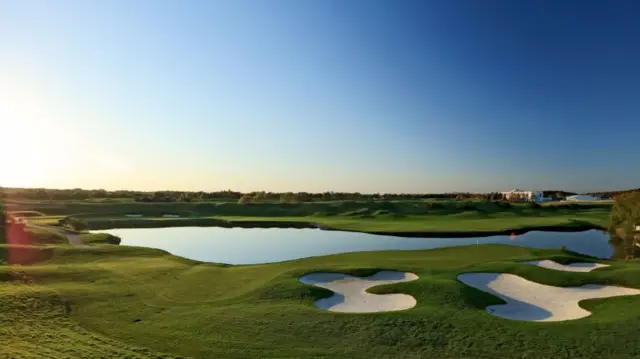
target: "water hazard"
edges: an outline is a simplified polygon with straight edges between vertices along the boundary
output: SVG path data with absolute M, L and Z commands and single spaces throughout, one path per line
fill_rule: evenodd
M 407 238 L 351 232 L 329 231 L 313 229 L 246 228 L 193 227 L 177 227 L 171 228 L 117 229 L 106 230 L 94 232 L 107 232 L 120 237 L 123 245 L 149 247 L 163 249 L 173 254 L 194 260 L 234 264 L 251 264 L 275 262 L 322 255 L 361 251 L 396 250 L 414 250 L 477 244 L 503 244 L 539 248 L 560 248 L 564 246 L 569 250 L 601 258 L 617 257 L 621 250 L 606 232 L 594 230 L 579 232 L 544 232 L 536 231 L 516 236 L 501 235 L 488 237 L 454 238 Z

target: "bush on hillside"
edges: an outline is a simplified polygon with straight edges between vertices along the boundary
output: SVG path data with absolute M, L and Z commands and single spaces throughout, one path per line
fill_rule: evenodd
M 500 201 L 496 203 L 499 204 L 497 205 L 503 208 L 512 208 L 512 204 L 510 202 L 506 201 Z
M 251 203 L 253 199 L 253 197 L 249 195 L 243 195 L 238 201 L 239 204 L 242 204 Z
M 434 209 L 442 209 L 445 207 L 442 203 L 434 202 L 424 202 L 424 207 L 429 210 L 429 209 L 433 210 Z
M 70 227 L 71 229 L 79 231 L 88 229 L 89 227 L 88 223 L 78 218 L 69 216 L 62 219 L 57 222 L 61 225 Z
M 529 208 L 540 208 L 541 206 L 541 205 L 535 202 L 527 202 L 526 207 Z
M 471 210 L 475 209 L 475 207 L 473 203 L 469 201 L 460 201 L 462 202 L 457 202 L 455 203 L 455 207 L 458 209 L 467 210 Z

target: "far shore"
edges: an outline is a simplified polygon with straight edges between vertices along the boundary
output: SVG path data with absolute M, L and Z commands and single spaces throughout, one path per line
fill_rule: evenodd
M 110 219 L 89 221 L 87 230 L 99 230 L 133 228 L 160 228 L 183 227 L 207 227 L 230 228 L 281 228 L 304 229 L 317 229 L 331 231 L 341 231 L 402 237 L 447 238 L 484 237 L 499 235 L 521 235 L 528 232 L 535 231 L 560 232 L 578 232 L 590 230 L 607 230 L 604 226 L 593 223 L 578 222 L 555 225 L 539 225 L 516 227 L 510 227 L 502 229 L 475 230 L 471 229 L 459 230 L 422 230 L 418 231 L 400 230 L 374 231 L 376 230 L 358 229 L 341 227 L 339 223 L 335 226 L 314 222 L 307 221 L 303 219 L 297 220 L 275 220 L 270 218 L 258 219 L 239 219 L 203 218 L 185 218 L 168 220 L 163 218 L 151 218 L 145 219 L 138 218 L 134 219 Z
M 608 227 L 611 216 L 611 204 L 575 203 L 515 203 L 476 201 L 387 201 L 383 202 L 367 201 L 341 201 L 321 203 L 283 203 L 241 204 L 233 202 L 213 203 L 112 203 L 97 204 L 78 203 L 61 210 L 42 209 L 36 203 L 15 213 L 28 217 L 29 222 L 42 225 L 63 225 L 76 230 L 91 230 L 125 228 L 208 227 L 237 228 L 306 228 L 408 237 L 478 237 L 498 235 L 518 235 L 531 231 L 551 231 L 560 232 L 593 230 L 604 230 Z

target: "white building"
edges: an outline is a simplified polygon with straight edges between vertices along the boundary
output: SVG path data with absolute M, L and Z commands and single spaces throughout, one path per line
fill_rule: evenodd
M 514 189 L 507 192 L 501 192 L 507 200 L 516 200 L 521 199 L 521 200 L 541 202 L 547 200 L 544 196 L 543 191 L 530 191 L 518 189 Z

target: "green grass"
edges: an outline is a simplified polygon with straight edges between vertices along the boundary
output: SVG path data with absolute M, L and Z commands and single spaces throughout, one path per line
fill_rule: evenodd
M 446 248 L 427 251 L 394 251 L 353 253 L 311 258 L 264 265 L 230 266 L 196 262 L 176 257 L 159 250 L 122 246 L 99 245 L 93 250 L 83 250 L 62 246 L 55 249 L 52 260 L 18 269 L 26 280 L 6 279 L 0 282 L 0 342 L 0 357 L 25 357 L 72 358 L 76 357 L 135 358 L 156 357 L 158 352 L 193 358 L 570 358 L 634 358 L 640 349 L 635 339 L 640 330 L 640 297 L 625 297 L 585 301 L 580 304 L 594 314 L 586 319 L 555 323 L 532 323 L 507 320 L 487 314 L 485 306 L 501 302 L 497 298 L 464 285 L 455 279 L 459 273 L 477 271 L 513 273 L 543 284 L 566 286 L 590 283 L 613 284 L 640 288 L 640 262 L 609 262 L 613 266 L 590 273 L 574 273 L 553 271 L 517 263 L 522 260 L 550 258 L 564 263 L 584 259 L 554 250 L 541 250 L 495 245 Z M 330 295 L 328 291 L 299 283 L 298 276 L 315 271 L 336 271 L 359 275 L 371 274 L 381 269 L 412 271 L 420 276 L 416 281 L 372 288 L 375 293 L 407 292 L 417 298 L 417 307 L 406 311 L 375 314 L 330 313 L 313 308 L 313 300 Z M 16 269 L 0 265 L 0 271 L 11 273 Z
M 45 216 L 45 214 L 41 212 L 37 211 L 9 211 L 8 213 L 13 216 L 18 217 L 36 217 Z
M 125 217 L 126 214 L 143 214 L 145 218 L 164 221 L 157 226 L 186 225 L 214 225 L 216 219 L 264 222 L 303 222 L 318 223 L 331 228 L 372 232 L 473 232 L 500 231 L 552 226 L 565 227 L 606 227 L 610 218 L 611 203 L 546 203 L 534 208 L 522 203 L 506 204 L 483 201 L 461 201 L 406 200 L 402 201 L 322 201 L 299 203 L 285 203 L 239 204 L 235 202 L 204 202 L 190 203 L 184 202 L 164 203 L 110 202 L 20 202 L 21 210 L 39 211 L 43 216 L 30 218 L 31 223 L 52 225 L 68 214 L 84 220 L 93 221 L 99 220 L 118 221 L 117 226 L 135 226 L 132 221 L 145 222 L 141 219 Z M 181 219 L 162 218 L 162 214 L 179 214 Z M 140 226 L 154 225 L 141 222 Z
M 505 204 L 482 201 L 382 201 L 368 202 L 342 201 L 338 202 L 320 202 L 289 204 L 270 203 L 258 204 L 242 204 L 227 202 L 183 203 L 95 203 L 65 204 L 64 209 L 43 209 L 48 216 L 30 218 L 31 223 L 54 225 L 66 214 L 91 223 L 90 228 L 101 229 L 123 227 L 207 226 L 226 225 L 216 220 L 243 222 L 236 225 L 267 226 L 287 226 L 295 224 L 316 223 L 328 228 L 378 233 L 415 234 L 441 234 L 490 233 L 545 228 L 567 229 L 604 228 L 609 224 L 611 203 L 548 203 L 533 208 L 526 204 Z M 163 218 L 162 214 L 179 214 L 183 218 Z M 143 218 L 129 218 L 125 214 L 144 214 Z
M 573 227 L 590 226 L 605 228 L 609 222 L 610 210 L 598 208 L 594 209 L 557 211 L 531 211 L 483 213 L 475 211 L 466 211 L 448 214 L 404 215 L 400 217 L 389 215 L 376 216 L 372 218 L 367 218 L 344 216 L 327 217 L 323 216 L 297 217 L 281 217 L 276 219 L 287 222 L 302 221 L 319 223 L 335 229 L 350 230 L 366 232 L 478 232 L 490 232 L 555 226 L 569 228 Z M 232 221 L 273 221 L 273 218 L 259 217 L 220 216 L 216 218 Z
M 129 358 L 133 359 L 152 358 L 175 358 L 175 355 L 164 355 L 158 352 L 112 339 L 98 333 L 89 331 L 81 326 L 69 316 L 69 303 L 64 301 L 56 292 L 43 286 L 24 283 L 17 280 L 0 282 L 0 306 L 2 310 L 0 314 L 0 340 L 3 344 L 0 348 L 0 358 Z

